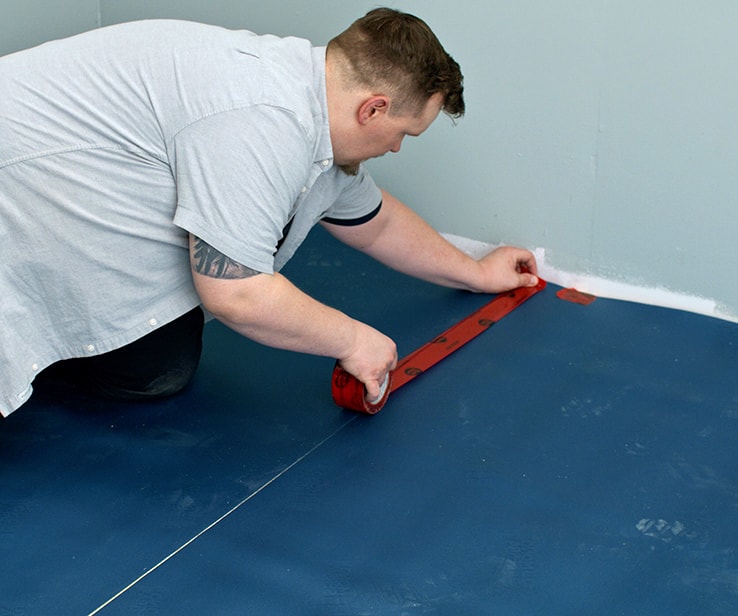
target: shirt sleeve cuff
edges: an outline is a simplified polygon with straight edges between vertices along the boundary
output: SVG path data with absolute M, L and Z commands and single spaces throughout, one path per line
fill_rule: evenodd
M 358 218 L 349 219 L 345 219 L 326 217 L 320 219 L 324 222 L 341 226 L 355 226 L 363 224 L 374 218 L 379 212 L 382 206 L 381 200 L 379 204 L 374 210 Z

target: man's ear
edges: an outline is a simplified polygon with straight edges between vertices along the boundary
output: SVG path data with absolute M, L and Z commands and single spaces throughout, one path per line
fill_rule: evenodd
M 363 125 L 386 114 L 390 105 L 389 97 L 384 95 L 373 95 L 362 103 L 358 111 L 358 121 Z

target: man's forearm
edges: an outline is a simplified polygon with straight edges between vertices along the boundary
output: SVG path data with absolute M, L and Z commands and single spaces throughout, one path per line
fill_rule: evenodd
M 260 274 L 238 284 L 232 282 L 209 279 L 202 281 L 199 287 L 207 286 L 207 292 L 203 293 L 205 306 L 220 320 L 239 333 L 265 345 L 289 350 L 338 358 L 349 354 L 355 343 L 356 321 L 339 311 L 319 302 L 300 290 L 281 274 Z
M 216 279 L 193 272 L 196 287 L 205 307 L 222 322 L 242 335 L 268 346 L 310 354 L 332 357 L 340 360 L 344 368 L 364 383 L 371 398 L 379 395 L 379 385 L 397 362 L 396 345 L 391 339 L 368 325 L 355 320 L 343 313 L 317 301 L 301 291 L 281 274 L 260 274 L 241 280 Z
M 448 287 L 480 291 L 475 281 L 479 275 L 477 262 L 449 242 L 412 210 L 388 193 L 383 192 L 383 205 L 376 219 L 358 227 L 339 227 L 328 226 L 329 231 L 341 240 L 396 270 L 421 279 Z
M 366 253 L 394 269 L 421 279 L 448 287 L 480 292 L 495 293 L 522 286 L 535 286 L 537 269 L 534 256 L 528 250 L 512 247 L 503 247 L 478 260 L 474 259 L 449 242 L 413 211 L 391 195 L 383 191 L 383 205 L 378 215 L 367 223 L 354 227 L 337 227 L 333 225 L 326 225 L 329 231 L 346 243 Z

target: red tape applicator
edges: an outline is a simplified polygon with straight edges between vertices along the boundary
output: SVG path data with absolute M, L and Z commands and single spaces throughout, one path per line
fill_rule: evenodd
M 347 409 L 374 415 L 384 406 L 390 394 L 409 382 L 486 330 L 528 299 L 546 287 L 546 282 L 539 278 L 538 284 L 533 287 L 523 287 L 498 295 L 494 299 L 435 338 L 400 360 L 395 368 L 382 385 L 382 390 L 378 399 L 371 401 L 366 400 L 367 393 L 363 383 L 347 372 L 337 362 L 333 372 L 332 383 L 332 396 L 337 405 Z

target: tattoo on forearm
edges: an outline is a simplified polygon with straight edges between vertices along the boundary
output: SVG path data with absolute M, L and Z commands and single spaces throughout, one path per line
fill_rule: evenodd
M 217 250 L 201 239 L 193 236 L 193 246 L 192 267 L 198 273 L 212 278 L 229 279 L 242 279 L 257 275 L 260 272 L 235 261 Z

